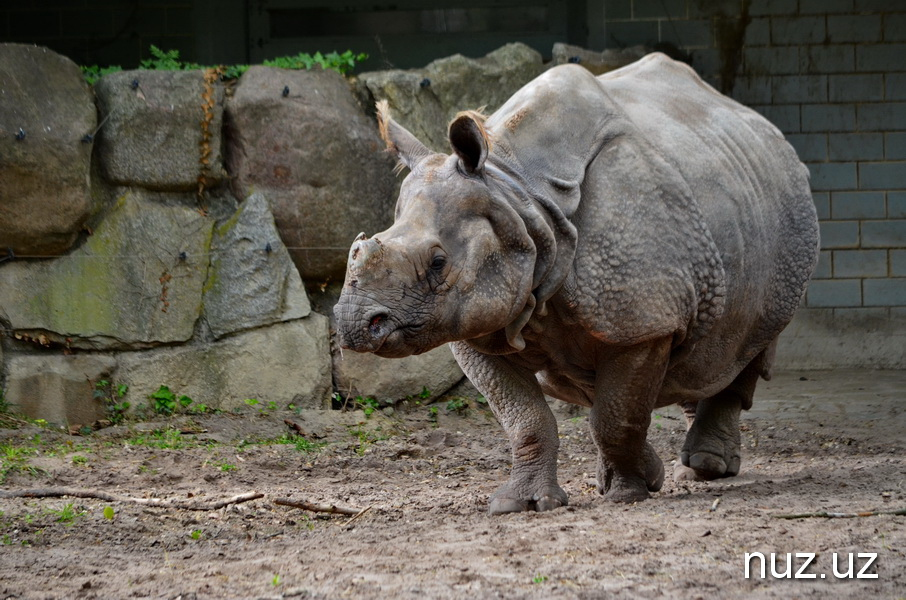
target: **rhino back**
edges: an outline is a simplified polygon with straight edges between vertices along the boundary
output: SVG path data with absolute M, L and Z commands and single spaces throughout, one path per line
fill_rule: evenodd
M 699 380 L 703 371 L 710 371 L 717 387 L 771 343 L 791 319 L 798 306 L 817 259 L 818 236 L 817 219 L 808 184 L 808 172 L 779 130 L 758 113 L 720 94 L 703 82 L 691 68 L 659 55 L 651 55 L 632 65 L 598 78 L 638 131 L 686 180 L 718 250 L 726 273 L 725 308 L 723 316 L 687 361 L 674 369 L 674 379 Z M 713 368 L 723 364 L 725 373 Z
M 550 196 L 577 228 L 579 236 L 574 268 L 560 296 L 593 336 L 610 343 L 629 344 L 671 334 L 677 341 L 675 379 L 709 387 L 724 384 L 769 344 L 793 316 L 817 257 L 817 222 L 807 182 L 807 171 L 779 131 L 764 118 L 705 85 L 690 68 L 657 53 L 629 66 L 596 79 L 579 66 L 556 67 L 521 90 L 487 121 L 495 143 L 492 153 L 501 161 L 515 162 L 535 188 Z

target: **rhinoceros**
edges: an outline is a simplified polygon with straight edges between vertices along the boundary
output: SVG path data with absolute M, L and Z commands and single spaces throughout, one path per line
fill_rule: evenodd
M 351 247 L 343 290 L 335 310 L 341 347 L 391 358 L 421 353 L 448 342 L 465 374 L 485 397 L 510 440 L 512 475 L 490 498 L 490 514 L 559 508 L 569 501 L 557 479 L 558 427 L 544 394 L 589 408 L 590 430 L 598 449 L 597 488 L 608 499 L 620 502 L 642 501 L 664 484 L 664 466 L 646 437 L 653 409 L 677 404 L 686 416 L 687 432 L 674 477 L 711 479 L 736 475 L 740 468 L 739 412 L 751 408 L 757 378 L 769 378 L 778 336 L 793 317 L 817 261 L 818 225 L 805 167 L 776 127 L 752 110 L 713 90 L 686 65 L 654 53 L 629 66 L 597 77 L 578 65 L 555 66 L 522 88 L 491 116 L 462 112 L 449 124 L 450 155 L 434 153 L 390 117 L 386 104 L 378 106 L 378 123 L 389 149 L 410 172 L 402 184 L 392 227 L 369 238 L 360 233 Z

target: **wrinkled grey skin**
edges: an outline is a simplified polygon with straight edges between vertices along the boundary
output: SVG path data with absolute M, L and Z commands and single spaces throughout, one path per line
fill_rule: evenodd
M 390 148 L 411 171 L 403 184 L 393 227 L 370 238 L 361 235 L 352 245 L 344 290 L 335 310 L 342 347 L 387 357 L 408 356 L 449 342 L 463 370 L 487 399 L 511 441 L 512 476 L 491 498 L 490 513 L 553 509 L 567 504 L 567 496 L 557 483 L 558 428 L 543 394 L 591 408 L 591 430 L 598 449 L 598 490 L 611 501 L 640 501 L 662 486 L 663 464 L 645 438 L 652 409 L 677 403 L 686 414 L 688 430 L 675 478 L 708 478 L 734 476 L 740 469 L 739 413 L 751 407 L 757 377 L 768 378 L 777 336 L 792 318 L 817 259 L 818 229 L 806 170 L 778 130 L 761 116 L 710 89 L 687 67 L 657 53 L 623 69 L 596 78 L 580 67 L 568 65 L 551 69 L 517 93 L 484 123 L 478 115 L 464 112 L 450 126 L 451 156 L 434 154 L 380 110 L 382 130 Z

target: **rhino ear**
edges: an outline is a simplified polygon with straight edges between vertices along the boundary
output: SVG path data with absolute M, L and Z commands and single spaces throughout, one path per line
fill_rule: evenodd
M 459 114 L 450 125 L 449 130 L 450 143 L 454 151 L 459 157 L 465 170 L 470 173 L 476 174 L 482 171 L 489 151 L 490 141 L 484 125 L 484 116 L 477 112 L 469 111 Z
M 385 99 L 376 104 L 380 135 L 387 145 L 388 151 L 400 160 L 401 165 L 407 167 L 411 170 L 426 157 L 432 154 L 431 150 L 424 145 L 411 133 L 392 119 L 389 112 L 389 104 Z

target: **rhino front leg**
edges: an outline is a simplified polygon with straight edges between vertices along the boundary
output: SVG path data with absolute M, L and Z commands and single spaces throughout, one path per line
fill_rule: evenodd
M 671 343 L 670 338 L 621 349 L 601 359 L 596 380 L 596 395 L 590 415 L 590 424 L 593 437 L 598 447 L 598 491 L 610 500 L 617 502 L 633 502 L 646 499 L 651 491 L 658 491 L 663 484 L 664 470 L 662 462 L 646 439 L 652 411 L 661 388 L 669 358 Z
M 489 514 L 500 514 L 532 510 L 545 512 L 568 504 L 567 494 L 557 483 L 557 460 L 559 445 L 557 423 L 533 374 L 510 364 L 501 357 L 481 354 L 464 343 L 450 343 L 453 353 L 466 375 L 487 399 L 495 415 L 509 438 L 512 454 L 512 470 L 509 480 L 491 496 Z

